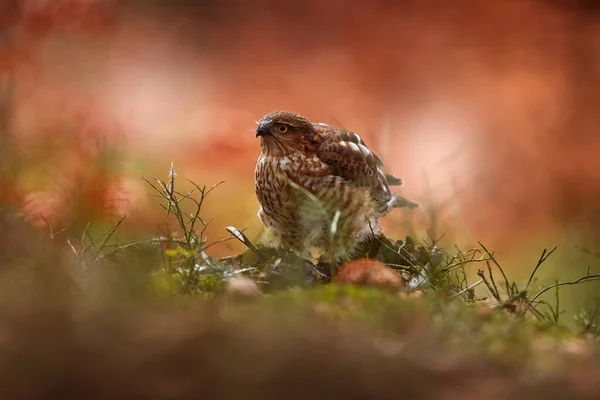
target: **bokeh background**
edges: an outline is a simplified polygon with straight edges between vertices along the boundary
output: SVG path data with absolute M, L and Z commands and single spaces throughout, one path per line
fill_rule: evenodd
M 387 164 L 390 171 L 404 179 L 403 195 L 420 201 L 424 207 L 415 211 L 397 210 L 386 218 L 383 225 L 390 236 L 414 235 L 439 239 L 444 246 L 467 248 L 481 242 L 498 253 L 506 268 L 526 277 L 544 247 L 560 246 L 551 270 L 563 277 L 580 276 L 587 266 L 597 267 L 600 251 L 600 112 L 600 9 L 595 1 L 555 0 L 372 1 L 162 0 L 1 0 L 0 5 L 0 200 L 3 206 L 19 210 L 42 229 L 47 229 L 41 215 L 55 227 L 76 234 L 92 219 L 101 225 L 128 215 L 120 230 L 124 238 L 156 234 L 165 217 L 141 177 L 168 179 L 169 164 L 174 161 L 180 183 L 188 179 L 207 185 L 225 181 L 208 199 L 202 215 L 212 221 L 208 231 L 210 241 L 228 237 L 224 227 L 232 224 L 256 238 L 260 232 L 252 171 L 260 147 L 252 132 L 259 117 L 276 109 L 296 110 L 312 120 L 345 127 L 359 133 Z M 210 248 L 216 257 L 241 251 L 239 243 L 228 242 Z

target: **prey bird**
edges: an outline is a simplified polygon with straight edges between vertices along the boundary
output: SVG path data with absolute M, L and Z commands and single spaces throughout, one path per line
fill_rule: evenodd
M 339 261 L 349 260 L 361 244 L 370 238 L 382 234 L 378 219 L 386 214 L 395 207 L 417 207 L 418 203 L 393 194 L 389 185 L 400 185 L 402 181 L 385 172 L 382 161 L 370 150 L 360 136 L 350 131 L 320 123 L 314 123 L 302 116 L 288 111 L 275 111 L 264 116 L 257 124 L 256 137 L 260 137 L 261 151 L 255 167 L 255 191 L 260 204 L 258 216 L 265 230 L 264 242 L 267 246 L 284 248 L 310 260 L 314 249 Z

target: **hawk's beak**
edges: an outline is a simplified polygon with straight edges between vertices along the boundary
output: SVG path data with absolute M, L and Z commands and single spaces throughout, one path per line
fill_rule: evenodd
M 270 120 L 261 120 L 258 124 L 258 126 L 256 130 L 256 137 L 270 135 L 270 130 L 272 125 L 272 121 Z

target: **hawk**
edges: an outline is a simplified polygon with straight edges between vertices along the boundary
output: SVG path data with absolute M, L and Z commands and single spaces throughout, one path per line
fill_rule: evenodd
M 255 168 L 255 191 L 261 207 L 257 215 L 265 229 L 264 244 L 273 247 L 282 247 L 310 260 L 314 248 L 339 261 L 350 259 L 360 244 L 371 237 L 382 234 L 378 219 L 395 207 L 413 207 L 419 204 L 395 195 L 390 191 L 390 185 L 401 185 L 401 180 L 385 173 L 383 163 L 367 146 L 360 136 L 350 131 L 320 123 L 313 123 L 301 115 L 287 111 L 275 111 L 264 116 L 257 124 L 256 137 L 260 137 L 261 149 Z

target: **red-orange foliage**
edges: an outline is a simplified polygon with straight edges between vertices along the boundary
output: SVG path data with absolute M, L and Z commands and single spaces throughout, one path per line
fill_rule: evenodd
M 89 120 L 117 122 L 128 143 L 123 144 L 148 172 L 165 171 L 174 160 L 182 176 L 207 185 L 225 179 L 227 185 L 214 193 L 215 230 L 231 224 L 258 229 L 252 175 L 258 144 L 251 133 L 255 120 L 273 109 L 291 109 L 315 120 L 343 126 L 360 133 L 381 156 L 393 172 L 405 179 L 404 194 L 424 202 L 430 196 L 422 177 L 428 175 L 439 212 L 440 232 L 465 231 L 496 248 L 497 240 L 509 246 L 520 241 L 515 232 L 526 238 L 541 232 L 559 232 L 566 224 L 597 232 L 599 185 L 596 136 L 599 74 L 594 61 L 600 37 L 600 23 L 592 9 L 579 11 L 574 6 L 541 0 L 506 2 L 470 0 L 459 3 L 431 1 L 322 2 L 318 0 L 282 2 L 229 0 L 221 2 L 178 1 L 0 1 L 0 79 L 9 75 L 16 85 L 10 129 L 17 138 L 43 136 L 45 129 L 69 121 L 72 130 L 84 130 L 83 124 L 65 104 L 79 103 L 89 114 Z M 136 170 L 134 177 L 79 171 L 79 182 L 105 182 L 108 188 L 124 180 L 130 183 L 143 174 Z M 45 193 L 46 187 L 39 187 L 16 177 L 17 191 Z M 72 156 L 55 161 L 61 177 L 71 167 Z M 397 212 L 387 218 L 388 226 L 400 226 L 406 215 Z M 96 207 L 112 201 L 101 201 L 99 193 L 82 196 Z M 50 143 L 68 135 L 55 130 L 45 139 Z M 418 224 L 428 224 L 424 209 L 414 214 Z
M 52 1 L 22 1 L 22 13 L 21 28 L 27 32 L 36 35 L 46 35 L 50 33 L 65 33 L 92 34 L 102 32 L 114 23 L 116 15 L 116 0 L 54 0 Z

